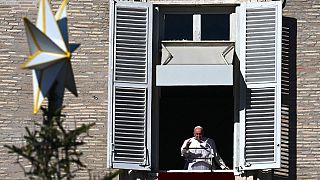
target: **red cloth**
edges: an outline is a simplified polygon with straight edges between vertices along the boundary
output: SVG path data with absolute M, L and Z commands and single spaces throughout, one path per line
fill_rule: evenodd
M 199 180 L 234 180 L 235 178 L 233 172 L 159 172 L 158 180 Z

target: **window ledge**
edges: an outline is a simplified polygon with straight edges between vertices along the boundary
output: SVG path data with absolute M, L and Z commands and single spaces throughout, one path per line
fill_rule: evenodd
M 156 0 L 158 1 L 153 0 L 152 3 L 156 5 L 171 5 L 169 6 L 175 5 L 179 6 L 194 5 L 216 5 L 214 6 L 220 5 L 224 5 L 233 6 L 240 5 L 240 1 L 238 0 L 230 0 L 220 1 L 222 0 L 216 1 L 197 1 L 164 1 Z
M 200 45 L 211 45 L 228 44 L 234 44 L 235 42 L 236 41 L 226 40 L 206 40 L 200 41 L 184 40 L 164 40 L 162 41 L 161 42 L 161 43 L 166 44 L 175 45 L 173 44 L 178 44 L 183 45 L 181 44 L 191 45 L 195 44 Z
M 233 65 L 156 65 L 156 86 L 192 86 L 213 85 L 233 85 Z
M 171 170 L 169 171 L 160 171 L 158 174 L 158 180 L 177 179 L 217 179 L 230 180 L 234 180 L 235 178 L 234 172 L 231 170 L 224 170 L 204 171 L 198 171 L 178 170 Z
M 232 173 L 235 171 L 231 170 L 211 170 L 213 171 L 209 170 L 169 170 L 165 171 L 159 171 L 162 172 L 172 173 L 170 172 L 174 173 L 179 172 L 185 173 L 189 173 L 204 172 L 212 172 L 216 173 L 223 172 L 221 173 L 232 172 Z

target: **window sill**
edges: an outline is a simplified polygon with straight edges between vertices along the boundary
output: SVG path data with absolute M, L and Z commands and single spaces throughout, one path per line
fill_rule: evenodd
M 197 171 L 179 170 L 172 170 L 168 171 L 160 171 L 158 174 L 158 180 L 175 180 L 177 179 L 192 180 L 196 179 L 207 180 L 217 179 L 222 180 L 233 180 L 235 179 L 235 175 L 233 171 L 231 170 L 224 170 L 204 171 Z
M 214 45 L 227 44 L 231 44 L 235 43 L 235 41 L 229 40 L 205 40 L 201 41 L 185 40 L 162 40 L 164 41 L 160 41 L 162 42 L 160 43 L 173 45 L 176 44 L 181 44 L 179 45 L 184 44 L 191 45 L 195 44 L 200 45 Z
M 211 170 L 213 171 L 209 170 L 168 170 L 166 171 L 160 171 L 160 172 L 175 173 L 179 172 L 186 173 L 190 173 L 205 172 L 213 172 L 217 173 L 222 172 L 222 173 L 231 172 L 233 173 L 235 171 L 231 170 Z
M 159 86 L 199 86 L 206 85 L 204 86 L 211 85 L 233 85 L 233 65 L 156 65 L 156 85 Z
M 173 5 L 183 6 L 190 5 L 213 5 L 217 6 L 218 5 L 222 5 L 232 6 L 241 5 L 233 0 L 217 1 L 187 1 L 189 0 L 183 1 L 162 1 L 158 0 L 156 1 L 152 1 L 153 4 L 158 5 L 168 5 L 172 6 Z

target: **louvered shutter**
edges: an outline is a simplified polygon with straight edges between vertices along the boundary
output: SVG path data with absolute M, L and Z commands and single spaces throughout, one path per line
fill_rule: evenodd
M 109 152 L 110 158 L 107 164 L 112 168 L 139 170 L 150 170 L 151 130 L 151 87 L 152 81 L 151 77 L 152 69 L 152 51 L 152 5 L 148 3 L 134 2 L 126 2 L 111 2 L 110 23 L 110 38 L 109 83 L 109 123 L 108 121 L 109 129 Z
M 281 92 L 281 28 L 282 10 L 281 1 L 275 1 L 273 2 L 249 3 L 243 4 L 237 9 L 238 17 L 238 54 L 240 62 L 240 69 L 242 78 L 244 82 L 240 83 L 240 105 L 241 103 L 239 118 L 240 116 L 240 159 L 239 163 L 241 169 L 246 170 L 272 168 L 280 168 L 280 150 Z

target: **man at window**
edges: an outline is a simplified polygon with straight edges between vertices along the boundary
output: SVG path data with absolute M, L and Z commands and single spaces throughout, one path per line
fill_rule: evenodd
M 185 140 L 181 148 L 181 155 L 185 158 L 186 162 L 184 169 L 191 170 L 205 170 L 216 169 L 214 161 L 219 165 L 221 169 L 229 169 L 225 164 L 222 159 L 219 155 L 217 149 L 213 140 L 209 138 L 203 137 L 203 128 L 200 126 L 196 126 L 194 129 L 194 137 Z

